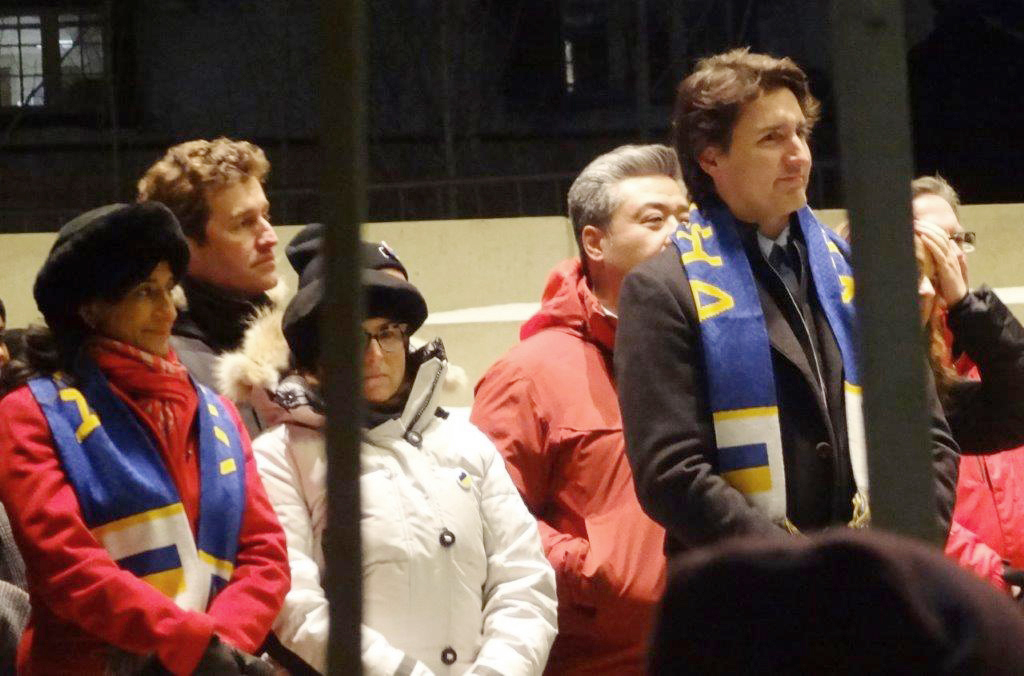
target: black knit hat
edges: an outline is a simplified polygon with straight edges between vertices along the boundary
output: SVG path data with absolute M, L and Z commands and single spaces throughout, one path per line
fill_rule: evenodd
M 285 249 L 285 254 L 293 268 L 299 276 L 299 289 L 309 284 L 313 279 L 324 276 L 323 264 L 324 260 L 321 255 L 325 226 L 320 223 L 312 223 L 304 227 L 289 243 Z
M 135 285 L 144 280 L 160 262 L 167 261 L 175 279 L 180 279 L 189 264 L 189 249 L 178 222 L 172 212 L 160 202 L 150 202 L 106 205 L 77 216 L 62 227 L 35 281 L 33 293 L 37 305 L 51 329 L 58 331 L 62 328 L 77 324 L 77 311 L 83 304 L 96 299 L 117 300 Z
M 299 290 L 286 308 L 282 322 L 282 329 L 297 365 L 304 370 L 315 371 L 319 358 L 319 318 L 326 282 L 325 277 L 326 267 L 324 258 L 320 251 L 323 228 L 319 223 L 305 227 L 296 238 L 302 237 L 293 250 L 290 244 L 286 253 L 300 276 Z M 410 334 L 420 327 L 427 317 L 427 306 L 420 292 L 409 282 L 385 271 L 386 267 L 405 273 L 405 268 L 391 249 L 384 243 L 362 242 L 363 259 L 362 282 L 367 317 L 385 317 L 408 324 Z
M 364 269 L 378 270 L 385 269 L 392 269 L 400 271 L 404 277 L 408 280 L 408 272 L 398 258 L 397 255 L 386 242 L 368 242 L 364 241 L 362 244 L 362 257 Z
M 322 255 L 325 226 L 320 223 L 312 223 L 304 227 L 289 243 L 285 251 L 287 258 L 299 276 L 299 288 L 309 284 L 313 279 L 324 276 L 325 257 Z M 384 242 L 372 242 L 362 241 L 361 246 L 361 264 L 363 269 L 381 269 L 390 268 L 400 271 L 404 277 L 408 279 L 407 271 L 391 248 Z

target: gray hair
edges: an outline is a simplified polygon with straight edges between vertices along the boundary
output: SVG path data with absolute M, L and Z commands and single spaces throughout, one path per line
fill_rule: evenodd
M 621 202 L 616 185 L 627 178 L 663 175 L 672 178 L 682 183 L 681 171 L 675 150 L 663 144 L 624 145 L 599 156 L 588 164 L 573 182 L 568 193 L 568 212 L 585 271 L 587 261 L 582 242 L 582 230 L 587 224 L 603 229 L 609 224 L 612 215 Z
M 920 176 L 911 182 L 912 199 L 924 195 L 935 195 L 945 200 L 951 207 L 955 215 L 959 218 L 959 213 L 960 199 L 958 194 L 948 181 L 938 174 L 933 176 L 929 175 Z

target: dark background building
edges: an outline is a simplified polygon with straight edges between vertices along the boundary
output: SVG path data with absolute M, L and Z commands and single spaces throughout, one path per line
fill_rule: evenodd
M 698 58 L 737 45 L 795 58 L 808 72 L 826 113 L 815 134 L 811 202 L 816 207 L 841 206 L 831 70 L 828 2 L 782 0 L 369 0 L 369 220 L 562 214 L 567 183 L 592 156 L 624 142 L 665 140 L 674 87 Z M 0 0 L 0 232 L 53 230 L 70 215 L 104 202 L 132 199 L 137 176 L 170 144 L 191 138 L 225 135 L 251 139 L 265 148 L 273 165 L 268 189 L 277 223 L 316 221 L 320 164 L 316 121 L 319 53 L 317 2 L 310 0 L 85 0 L 17 2 Z M 968 202 L 1022 201 L 1018 186 L 1024 147 L 1021 110 L 1024 103 L 1024 10 L 1016 0 L 908 0 L 905 9 L 917 172 L 941 172 L 953 181 Z

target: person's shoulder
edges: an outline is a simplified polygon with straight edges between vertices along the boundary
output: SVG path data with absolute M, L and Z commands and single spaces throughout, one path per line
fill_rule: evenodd
M 0 399 L 0 417 L 4 417 L 16 411 L 21 411 L 27 409 L 40 409 L 28 384 L 21 385 L 6 393 Z
M 252 448 L 259 465 L 271 461 L 277 464 L 288 464 L 287 458 L 292 457 L 296 466 L 305 468 L 323 456 L 325 451 L 323 433 L 319 430 L 315 430 L 305 426 L 286 422 L 277 425 L 259 434 L 252 442 Z
M 685 270 L 680 260 L 679 253 L 675 246 L 670 244 L 659 253 L 634 267 L 628 276 L 670 281 L 685 280 Z
M 674 246 L 669 245 L 662 252 L 634 267 L 625 278 L 620 296 L 619 306 L 621 327 L 623 318 L 633 314 L 634 304 L 638 302 L 644 305 L 649 301 L 659 298 L 666 300 L 670 297 L 675 298 L 673 304 L 691 305 L 693 300 L 686 300 L 690 293 L 688 281 L 677 250 Z
M 467 461 L 473 466 L 486 467 L 498 454 L 493 442 L 473 423 L 467 417 L 446 412 L 442 415 L 436 414 L 433 423 L 427 430 L 425 441 L 430 441 L 434 445 L 443 447 L 443 455 L 450 456 L 454 462 Z
M 217 355 L 211 347 L 199 339 L 185 336 L 171 335 L 170 346 L 180 361 L 194 378 L 200 382 L 212 388 L 216 385 L 213 371 L 217 360 Z
M 549 326 L 522 340 L 511 348 L 495 362 L 491 369 L 501 371 L 507 376 L 517 376 L 532 380 L 538 373 L 538 369 L 550 368 L 563 361 L 567 351 L 584 347 L 589 344 L 580 334 L 558 326 Z
M 211 358 L 216 356 L 216 352 L 210 344 L 206 342 L 205 338 L 196 335 L 186 334 L 172 333 L 170 340 L 171 346 L 175 351 L 181 357 L 183 353 L 210 355 Z
M 28 384 L 24 384 L 5 394 L 0 400 L 0 446 L 9 443 L 16 443 L 16 439 L 27 433 L 35 433 L 40 429 L 49 425 L 42 407 L 36 399 Z

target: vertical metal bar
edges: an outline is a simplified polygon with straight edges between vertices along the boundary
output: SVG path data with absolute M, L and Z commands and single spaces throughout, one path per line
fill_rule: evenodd
M 856 299 L 860 322 L 864 404 L 873 521 L 878 526 L 927 540 L 937 540 L 936 511 L 927 429 L 923 343 L 917 299 L 917 271 L 913 249 L 909 187 L 912 171 L 902 2 L 898 0 L 834 1 L 833 6 L 835 80 L 844 186 L 852 233 Z
M 23 18 L 19 15 L 17 25 L 18 65 L 19 87 L 19 96 L 20 106 L 23 107 L 27 104 L 27 100 L 25 96 L 25 77 L 24 73 L 25 69 L 23 52 L 22 33 L 21 27 Z
M 359 251 L 360 226 L 365 214 L 366 151 L 365 146 L 365 111 L 366 71 L 364 63 L 365 10 L 363 1 L 341 2 L 321 0 L 321 38 L 322 73 L 320 126 L 323 166 L 322 209 L 326 227 L 327 283 L 321 330 L 325 392 L 329 409 L 327 430 L 328 484 L 328 524 L 324 537 L 326 595 L 330 605 L 330 635 L 327 666 L 329 674 L 361 674 L 360 634 L 362 607 L 359 472 L 359 451 L 361 363 L 357 339 L 362 311 Z
M 62 99 L 62 84 L 61 61 L 59 39 L 58 16 L 56 12 L 46 12 L 40 14 L 40 34 L 44 103 L 48 106 L 59 106 Z

